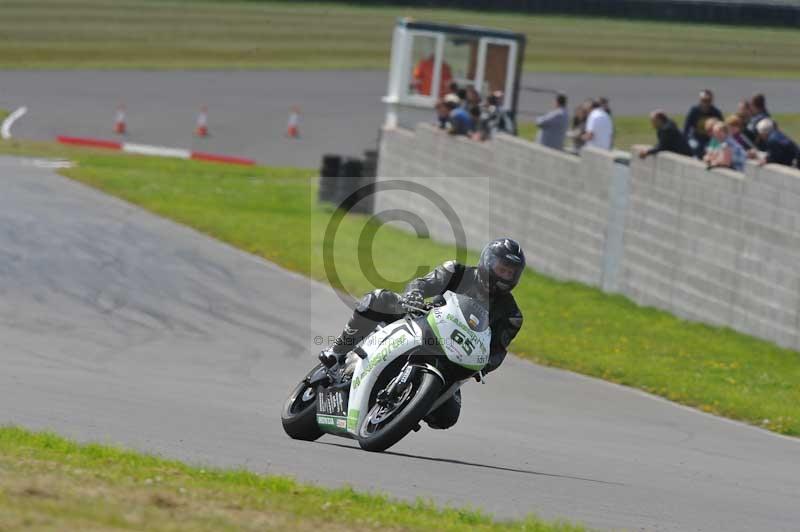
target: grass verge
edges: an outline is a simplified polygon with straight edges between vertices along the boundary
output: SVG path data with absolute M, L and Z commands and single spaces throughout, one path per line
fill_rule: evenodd
M 533 517 L 520 521 L 499 522 L 478 511 L 452 508 L 439 509 L 427 502 L 400 503 L 383 496 L 358 493 L 349 488 L 329 489 L 301 484 L 287 477 L 258 475 L 247 471 L 207 469 L 103 445 L 81 445 L 50 433 L 35 433 L 14 427 L 0 427 L 0 530 L 109 530 L 130 529 L 160 531 L 293 530 L 297 531 L 443 530 L 578 532 L 584 527 L 563 523 L 548 523 Z
M 564 368 L 639 388 L 712 413 L 742 420 L 785 434 L 800 436 L 800 354 L 733 331 L 685 321 L 658 310 L 640 307 L 621 296 L 609 295 L 582 284 L 556 281 L 528 270 L 515 293 L 525 317 L 525 326 L 511 348 L 516 354 L 539 363 Z M 323 234 L 331 213 L 314 204 L 313 170 L 232 167 L 196 162 L 94 152 L 44 144 L 13 141 L 0 144 L 0 152 L 65 156 L 78 162 L 76 167 L 62 171 L 65 175 L 188 225 L 301 273 L 326 280 L 321 258 Z M 374 257 L 376 270 L 387 279 L 386 288 L 398 289 L 415 274 L 418 265 L 432 266 L 455 257 L 454 248 L 384 226 L 378 229 L 371 249 L 358 242 L 368 220 L 364 216 L 347 216 L 336 235 L 335 254 L 336 266 L 344 288 L 357 295 L 375 287 L 363 273 L 358 258 L 360 250 Z M 323 336 L 339 331 L 320 331 Z
M 11 69 L 111 68 L 142 69 L 388 69 L 392 26 L 399 15 L 425 20 L 486 26 L 523 32 L 529 37 L 524 66 L 527 71 L 694 76 L 800 77 L 800 33 L 791 28 L 755 28 L 597 18 L 493 13 L 402 7 L 365 7 L 328 3 L 163 0 L 3 0 L 0 22 L 0 68 Z
M 634 145 L 653 145 L 656 141 L 656 134 L 650 123 L 649 116 L 614 116 L 615 133 L 614 144 L 618 149 L 627 150 Z M 779 124 L 781 129 L 794 139 L 800 139 L 800 114 L 777 114 L 773 116 Z M 530 140 L 535 139 L 538 129 L 534 122 L 519 122 L 519 137 Z M 681 128 L 683 116 L 679 115 L 673 115 L 673 119 L 676 119 Z

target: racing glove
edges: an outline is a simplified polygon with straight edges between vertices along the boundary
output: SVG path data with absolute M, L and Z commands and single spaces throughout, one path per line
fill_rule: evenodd
M 417 289 L 413 289 L 403 294 L 400 300 L 400 304 L 404 306 L 409 306 L 419 308 L 423 308 L 425 304 L 424 298 L 422 292 Z

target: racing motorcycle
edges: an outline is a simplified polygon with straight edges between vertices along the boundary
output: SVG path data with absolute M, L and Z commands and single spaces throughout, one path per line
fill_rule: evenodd
M 331 369 L 319 364 L 293 389 L 284 405 L 281 417 L 284 430 L 291 438 L 312 441 L 327 433 L 357 440 L 361 448 L 370 451 L 384 451 L 411 432 L 419 430 L 421 420 L 453 396 L 460 387 L 471 378 L 483 381 L 482 369 L 488 363 L 491 334 L 488 311 L 484 304 L 467 296 L 448 291 L 420 307 L 403 304 L 404 316 L 395 322 L 380 325 L 360 342 L 347 356 L 344 362 Z

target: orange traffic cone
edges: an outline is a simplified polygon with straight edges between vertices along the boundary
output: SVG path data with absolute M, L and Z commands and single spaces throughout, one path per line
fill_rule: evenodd
M 126 119 L 125 106 L 121 104 L 117 108 L 115 116 L 114 127 L 114 132 L 117 134 L 122 135 L 126 134 L 127 130 L 126 125 Z
M 195 135 L 199 137 L 206 137 L 209 135 L 208 128 L 208 110 L 207 106 L 203 106 L 197 118 L 195 131 Z
M 300 111 L 298 107 L 292 107 L 289 115 L 287 127 L 287 136 L 291 138 L 299 138 L 299 133 Z

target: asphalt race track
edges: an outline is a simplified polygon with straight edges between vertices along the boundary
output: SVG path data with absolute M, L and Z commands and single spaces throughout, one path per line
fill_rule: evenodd
M 269 165 L 319 167 L 323 153 L 360 155 L 363 150 L 375 148 L 385 109 L 380 98 L 386 94 L 386 71 L 281 71 L 247 72 L 65 71 L 50 72 L 0 71 L 0 107 L 11 109 L 25 105 L 30 110 L 11 130 L 16 137 L 50 140 L 59 134 L 111 138 L 115 107 L 124 102 L 128 112 L 129 141 L 247 156 Z M 733 111 L 739 100 L 761 90 L 767 95 L 771 112 L 798 112 L 800 85 L 797 81 L 702 78 L 624 77 L 541 73 L 525 75 L 523 86 L 563 91 L 570 97 L 570 108 L 589 96 L 608 96 L 617 115 L 642 115 L 663 107 L 680 121 L 703 87 L 713 88 L 724 111 Z M 552 94 L 525 90 L 521 93 L 520 105 L 525 121 L 552 108 Z M 297 104 L 302 110 L 299 141 L 285 137 L 289 108 Z M 192 136 L 197 114 L 203 105 L 208 105 L 211 137 L 199 139 Z
M 283 473 L 327 485 L 351 484 L 360 489 L 377 489 L 401 498 L 430 497 L 438 502 L 478 506 L 503 518 L 534 512 L 549 518 L 564 517 L 602 528 L 727 531 L 796 530 L 800 519 L 800 442 L 693 411 L 621 387 L 511 358 L 483 384 L 465 387 L 462 420 L 450 431 L 421 430 L 384 454 L 365 453 L 349 440 L 326 436 L 316 443 L 296 442 L 283 435 L 278 412 L 289 388 L 313 364 L 313 335 L 335 334 L 346 314 L 339 300 L 324 286 L 61 177 L 30 159 L 0 158 L 0 422 L 51 430 L 79 439 L 115 443 L 204 464 L 247 467 L 257 472 Z

